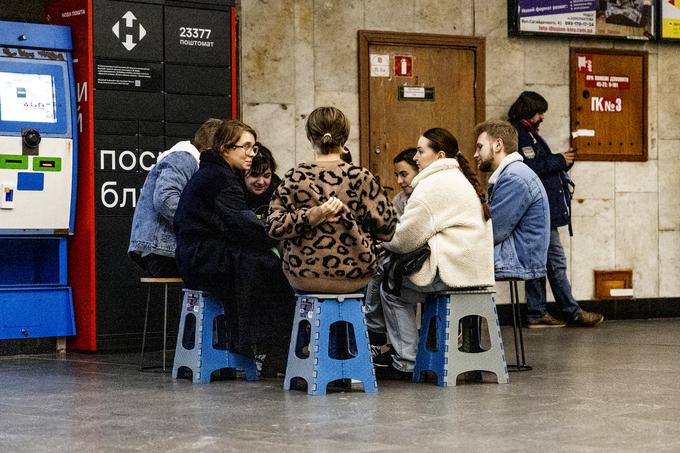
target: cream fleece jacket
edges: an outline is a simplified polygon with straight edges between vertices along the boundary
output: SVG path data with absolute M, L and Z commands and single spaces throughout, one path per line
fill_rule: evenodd
M 407 253 L 415 250 L 427 243 L 432 251 L 429 260 L 425 262 L 421 270 L 410 276 L 410 280 L 417 286 L 424 286 L 432 283 L 438 271 L 441 280 L 452 288 L 494 286 L 493 234 L 491 220 L 484 222 L 482 206 L 474 189 L 461 171 L 458 163 L 455 159 L 447 158 L 435 161 L 419 173 L 412 182 L 413 192 L 409 199 L 392 240 L 383 244 L 386 249 L 398 253 Z

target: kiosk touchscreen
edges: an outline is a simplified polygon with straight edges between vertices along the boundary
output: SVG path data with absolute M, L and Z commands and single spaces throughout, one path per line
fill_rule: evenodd
M 77 156 L 75 94 L 71 53 L 71 35 L 68 27 L 5 22 L 0 22 L 0 248 L 2 255 L 0 270 L 0 339 L 75 335 L 71 291 L 66 282 L 66 237 L 73 232 L 75 205 Z

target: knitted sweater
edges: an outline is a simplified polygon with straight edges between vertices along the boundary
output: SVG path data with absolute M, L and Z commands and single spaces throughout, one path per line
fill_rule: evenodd
M 392 240 L 383 244 L 384 249 L 397 253 L 408 253 L 428 244 L 432 253 L 420 270 L 409 277 L 416 286 L 425 286 L 430 284 L 438 273 L 441 280 L 451 288 L 486 286 L 494 286 L 494 271 L 493 238 L 491 221 L 484 221 L 482 207 L 476 192 L 459 168 L 458 162 L 454 159 L 447 158 L 435 161 L 419 173 L 413 180 L 411 184 L 414 189 L 406 205 Z
M 376 260 L 373 240 L 389 240 L 393 235 L 397 221 L 394 209 L 385 192 L 369 170 L 339 161 L 319 161 L 301 164 L 287 172 L 271 200 L 268 220 L 270 236 L 283 241 L 283 269 L 291 285 L 298 290 L 329 293 L 343 293 L 354 292 L 366 286 L 375 270 Z M 337 221 L 321 222 L 321 214 L 319 206 L 333 196 L 339 198 L 350 209 L 339 213 Z

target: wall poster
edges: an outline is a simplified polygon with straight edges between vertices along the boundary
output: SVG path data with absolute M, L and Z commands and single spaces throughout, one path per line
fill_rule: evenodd
M 588 37 L 618 38 L 622 39 L 651 40 L 656 38 L 655 21 L 656 0 L 508 0 L 508 26 L 510 35 L 576 35 Z
M 661 39 L 669 39 L 673 40 L 680 39 L 680 0 L 662 0 L 661 10 L 660 14 L 661 34 Z

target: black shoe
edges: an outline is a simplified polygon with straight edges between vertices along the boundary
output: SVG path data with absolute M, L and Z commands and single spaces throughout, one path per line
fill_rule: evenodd
M 388 349 L 386 351 L 379 354 L 373 357 L 373 363 L 375 367 L 386 367 L 390 366 L 393 362 L 392 356 L 396 353 L 392 345 L 388 345 Z
M 384 367 L 375 368 L 376 378 L 382 380 L 413 381 L 413 372 L 407 372 L 396 369 L 392 363 L 388 366 Z
M 386 344 L 387 343 L 387 339 L 386 334 L 377 332 L 374 332 L 369 330 L 368 332 L 369 338 L 369 343 L 373 346 L 382 346 Z

